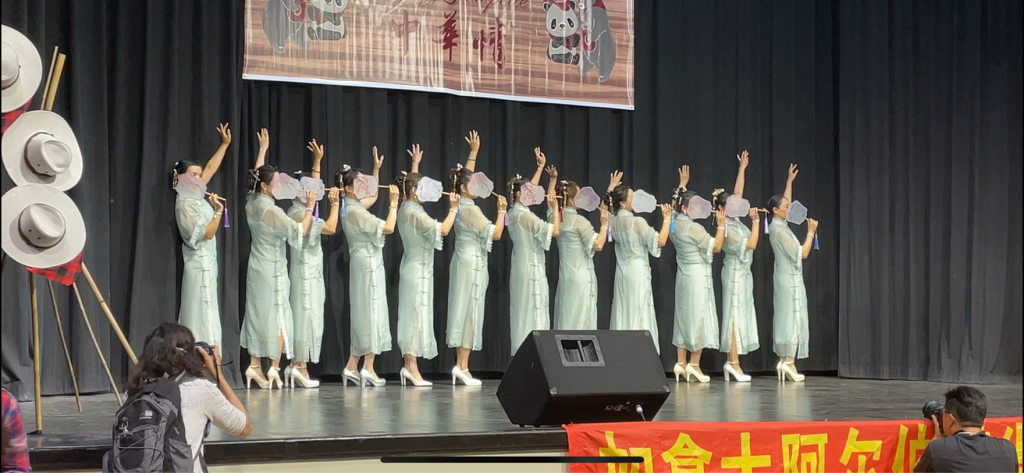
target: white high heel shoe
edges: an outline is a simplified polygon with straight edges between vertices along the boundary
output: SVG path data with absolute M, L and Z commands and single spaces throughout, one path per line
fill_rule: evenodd
M 269 382 L 261 377 L 259 372 L 260 366 L 249 366 L 245 372 L 246 382 L 246 390 L 250 389 L 252 381 L 255 381 L 260 388 L 265 389 L 269 388 Z
M 282 371 L 282 375 L 284 384 L 284 387 L 288 388 L 293 387 L 291 376 L 294 369 L 293 367 L 289 365 Z
M 362 386 L 362 381 L 359 374 L 347 369 L 343 369 L 343 386 L 347 386 L 350 380 L 354 385 L 358 386 Z
M 267 376 L 268 383 L 269 385 L 269 389 L 273 390 L 276 383 L 278 389 L 283 389 L 283 382 L 280 376 L 280 368 L 272 366 L 268 371 Z
M 690 382 L 691 377 L 695 380 L 701 383 L 708 383 L 710 380 L 710 376 L 704 375 L 699 372 L 693 365 L 689 363 L 684 366 L 684 371 L 686 382 Z
M 365 384 L 369 384 L 375 387 L 380 387 L 386 385 L 386 380 L 378 377 L 374 374 L 371 374 L 368 370 L 364 369 L 360 371 L 360 377 L 365 387 Z
M 304 376 L 301 369 L 293 369 L 288 372 L 286 378 L 286 386 L 295 387 L 296 383 L 303 388 L 316 388 L 320 385 L 319 381 Z
M 679 363 L 676 363 L 673 368 L 673 372 L 675 376 L 675 380 L 678 384 L 680 376 L 685 376 L 686 372 L 684 365 Z
M 736 371 L 733 367 L 733 363 L 727 362 L 723 367 L 725 380 L 726 382 L 730 381 L 730 376 L 739 382 L 751 382 L 751 376 L 746 374 L 741 374 Z
M 458 366 L 457 366 L 452 369 L 452 384 L 455 385 L 457 380 L 463 382 L 461 383 L 467 386 L 478 386 L 482 385 L 482 382 L 465 374 Z
M 776 368 L 779 380 L 784 382 L 787 378 L 791 381 L 796 382 L 803 382 L 805 378 L 804 374 L 798 374 L 793 363 L 784 363 L 780 361 Z
M 426 387 L 433 386 L 431 382 L 423 380 L 416 380 L 414 376 L 405 368 L 403 367 L 400 372 L 400 378 L 402 386 L 406 386 L 407 381 L 416 387 Z

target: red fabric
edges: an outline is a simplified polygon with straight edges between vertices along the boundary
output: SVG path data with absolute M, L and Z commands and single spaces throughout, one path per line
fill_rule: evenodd
M 646 422 L 566 425 L 570 456 L 605 457 L 642 457 L 643 464 L 571 464 L 570 472 L 674 472 L 678 471 L 791 472 L 910 472 L 934 434 L 932 423 L 923 419 L 896 421 L 763 422 Z M 985 429 L 990 436 L 1005 439 L 1015 443 L 1019 465 L 1021 461 L 1021 440 L 1022 418 L 986 418 Z
M 41 275 L 50 280 L 68 286 L 72 285 L 81 267 L 81 262 L 84 252 L 67 263 L 55 267 L 47 268 L 33 268 L 29 267 L 28 270 L 36 274 Z
M 22 107 L 3 114 L 2 119 L 2 126 L 0 126 L 0 133 L 5 132 L 14 121 L 24 113 L 28 111 L 31 101 L 22 106 Z

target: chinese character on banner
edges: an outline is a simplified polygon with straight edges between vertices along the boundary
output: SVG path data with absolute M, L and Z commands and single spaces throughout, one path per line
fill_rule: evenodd
M 814 434 L 808 435 L 788 434 L 782 436 L 782 443 L 783 469 L 784 473 L 825 473 L 826 455 L 825 451 L 828 439 L 828 434 Z
M 927 437 L 927 424 L 919 424 L 916 429 L 916 435 L 914 439 L 910 439 L 908 445 L 908 439 L 910 430 L 906 425 L 901 425 L 896 452 L 891 469 L 892 473 L 904 473 L 912 471 L 914 466 L 918 461 L 921 454 L 927 446 L 930 441 Z
M 403 21 L 400 23 L 392 19 L 390 26 L 396 37 L 403 40 L 403 54 L 407 54 L 409 49 L 409 35 L 414 32 L 418 32 L 420 28 L 420 22 L 416 20 L 409 21 L 409 15 L 407 10 L 402 10 L 402 17 Z
M 668 450 L 661 454 L 662 459 L 671 466 L 672 473 L 680 472 L 703 473 L 705 465 L 709 465 L 713 456 L 712 452 L 705 450 L 697 445 L 688 434 L 680 433 L 674 445 Z
M 723 457 L 721 461 L 721 469 L 737 469 L 744 473 L 753 473 L 753 468 L 765 468 L 771 466 L 771 455 L 751 455 L 750 432 L 744 432 L 740 434 L 741 438 L 741 455 L 736 457 Z
M 859 430 L 851 427 L 847 439 L 840 462 L 847 467 L 847 473 L 877 473 L 874 467 L 868 468 L 867 463 L 869 454 L 872 461 L 878 461 L 880 457 L 882 448 L 882 441 L 878 440 L 858 440 Z M 851 470 L 851 461 L 853 456 L 856 456 L 855 470 Z
M 504 39 L 503 32 L 504 26 L 500 18 L 496 18 L 496 26 L 489 26 L 489 31 L 481 29 L 473 42 L 473 47 L 479 51 L 479 59 L 482 63 L 484 57 L 484 53 L 487 46 L 491 46 L 491 52 L 493 61 L 498 69 L 503 69 L 505 60 L 504 53 Z
M 459 37 L 456 18 L 458 11 L 457 10 L 444 14 L 445 20 L 441 27 L 442 31 L 442 50 L 448 52 L 450 62 L 452 61 L 453 49 L 459 45 L 456 41 Z
M 616 448 L 613 431 L 606 431 L 605 435 L 607 446 L 599 448 L 599 456 L 604 457 L 612 457 L 616 456 L 625 457 L 642 457 L 644 461 L 642 470 L 640 464 L 633 463 L 631 464 L 608 464 L 609 473 L 630 473 L 649 472 L 653 471 L 653 462 L 651 448 Z

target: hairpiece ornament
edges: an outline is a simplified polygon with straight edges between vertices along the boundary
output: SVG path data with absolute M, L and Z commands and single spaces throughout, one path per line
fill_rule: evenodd
M 717 198 L 718 196 L 724 192 L 725 192 L 724 189 L 718 188 L 719 189 L 715 189 L 712 193 L 713 198 Z
M 175 169 L 172 170 L 172 187 L 176 187 L 178 182 L 178 177 L 179 175 L 176 168 L 177 167 L 177 163 L 175 163 Z
M 346 164 L 344 164 L 341 169 L 343 173 L 344 172 L 347 172 L 351 170 L 352 169 L 350 165 Z

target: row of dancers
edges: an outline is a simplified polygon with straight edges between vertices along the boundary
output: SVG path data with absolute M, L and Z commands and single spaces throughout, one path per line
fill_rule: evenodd
M 465 163 L 452 168 L 444 185 L 448 209 L 443 219 L 433 219 L 423 207 L 424 181 L 431 180 L 418 172 L 423 153 L 417 144 L 408 150 L 412 165 L 388 189 L 389 206 L 385 219 L 367 211 L 377 201 L 376 183 L 385 158 L 374 149 L 372 174 L 346 165 L 334 175 L 335 187 L 323 190 L 320 165 L 325 149 L 314 140 L 307 145 L 313 156 L 312 170 L 292 175 L 305 184 L 286 211 L 275 203 L 283 185 L 277 168 L 265 163 L 270 136 L 265 128 L 258 133 L 259 150 L 254 167 L 247 173 L 245 214 L 252 240 L 246 283 L 246 302 L 240 340 L 252 358 L 245 372 L 246 385 L 318 387 L 306 364 L 319 362 L 326 294 L 321 237 L 336 234 L 340 220 L 349 249 L 350 355 L 342 377 L 361 386 L 384 386 L 374 369 L 374 356 L 393 349 L 382 251 L 387 236 L 399 231 L 404 250 L 400 268 L 397 341 L 405 362 L 399 376 L 403 385 L 429 386 L 418 371 L 417 358 L 433 359 L 438 353 L 433 327 L 434 252 L 442 249 L 445 236 L 455 230 L 449 282 L 446 345 L 456 350 L 456 364 L 451 371 L 453 384 L 480 385 L 469 369 L 470 352 L 482 350 L 489 273 L 487 255 L 507 228 L 513 242 L 511 274 L 509 279 L 512 355 L 531 331 L 550 329 L 549 295 L 544 256 L 554 238 L 559 249 L 559 277 L 554 301 L 555 329 L 597 330 L 597 280 L 592 257 L 610 242 L 615 247 L 616 265 L 610 330 L 650 330 L 657 351 L 658 334 L 649 263 L 670 240 L 676 248 L 677 266 L 672 344 L 677 348 L 676 380 L 709 382 L 699 363 L 704 348 L 728 352 L 725 379 L 751 380 L 740 368 L 738 356 L 759 349 L 751 269 L 762 213 L 770 215 L 769 237 L 775 257 L 773 347 L 780 360 L 775 368 L 780 379 L 804 380 L 793 364 L 808 353 L 808 309 L 801 262 L 810 255 L 818 222 L 807 218 L 807 235 L 801 243 L 786 221 L 798 169 L 791 164 L 784 192 L 769 199 L 766 210 L 750 209 L 750 226 L 726 214 L 727 203 L 743 196 L 749 153 L 737 155 L 739 169 L 732 194 L 718 189 L 712 194 L 716 231 L 709 234 L 688 207 L 702 200 L 689 188 L 689 167 L 679 169 L 679 184 L 669 203 L 659 205 L 663 223 L 656 229 L 634 213 L 634 190 L 622 183 L 622 172 L 612 173 L 600 209 L 600 227 L 596 229 L 577 211 L 586 189 L 561 178 L 538 147 L 535 151 L 537 167 L 531 179 L 517 177 L 506 185 L 507 197 L 496 194 L 497 217 L 491 221 L 476 203 L 490 196 L 474 184 L 481 137 L 473 130 L 466 138 L 470 151 Z M 220 125 L 221 146 L 205 165 L 183 160 L 174 164 L 173 184 L 178 193 L 175 207 L 185 263 L 179 319 L 197 338 L 219 346 L 221 335 L 217 288 L 216 233 L 224 213 L 224 199 L 204 190 L 219 167 L 232 137 L 227 125 Z M 724 251 L 722 331 L 719 327 L 711 267 L 713 256 Z M 331 205 L 324 220 L 317 213 L 317 181 Z M 531 212 L 529 204 L 547 202 L 546 220 Z M 545 170 L 550 178 L 542 199 L 535 194 Z M 283 373 L 279 368 L 282 354 L 291 361 Z M 263 374 L 260 359 L 269 358 L 270 369 Z

